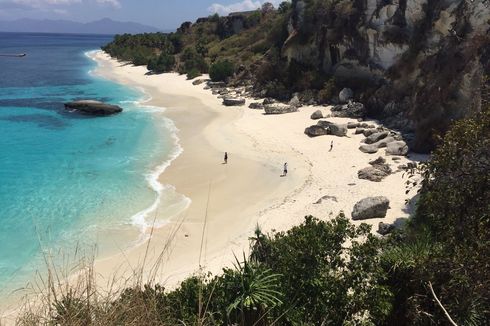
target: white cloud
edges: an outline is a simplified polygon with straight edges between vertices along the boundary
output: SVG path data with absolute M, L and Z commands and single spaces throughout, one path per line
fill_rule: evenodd
M 226 5 L 218 3 L 214 3 L 207 9 L 212 13 L 217 13 L 221 15 L 227 15 L 232 12 L 237 12 L 244 11 L 255 10 L 259 8 L 266 2 L 271 2 L 276 6 L 284 0 L 274 0 L 270 1 L 262 0 L 263 1 L 255 0 L 257 1 L 249 0 L 243 0 L 243 1 Z
M 103 5 L 109 5 L 114 7 L 115 8 L 121 8 L 121 2 L 120 4 L 119 0 L 96 0 L 97 3 Z

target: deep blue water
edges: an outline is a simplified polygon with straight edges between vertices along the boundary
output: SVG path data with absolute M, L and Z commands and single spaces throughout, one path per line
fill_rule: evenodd
M 33 270 L 40 269 L 40 250 L 63 248 L 68 251 L 81 243 L 86 246 L 104 239 L 108 243 L 107 236 L 135 224 L 135 214 L 151 206 L 158 197 L 156 186 L 149 186 L 149 175 L 160 164 L 166 160 L 175 148 L 171 132 L 155 109 L 141 107 L 137 102 L 145 96 L 141 92 L 94 76 L 88 72 L 97 66 L 85 53 L 111 41 L 107 36 L 23 34 L 0 34 L 0 53 L 28 53 L 24 58 L 0 57 L 0 288 L 0 292 L 17 286 L 31 275 Z M 95 99 L 121 105 L 125 110 L 121 115 L 98 118 L 85 117 L 64 111 L 63 102 L 78 99 Z

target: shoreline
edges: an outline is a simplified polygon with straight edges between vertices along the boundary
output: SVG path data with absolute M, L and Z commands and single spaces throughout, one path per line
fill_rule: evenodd
M 122 65 L 106 58 L 103 65 L 110 64 L 112 69 L 107 70 L 102 67 L 95 72 L 100 76 L 128 86 L 142 88 L 151 98 L 145 105 L 165 108 L 163 115 L 174 122 L 183 152 L 173 160 L 160 177 L 159 182 L 164 185 L 172 185 L 179 193 L 191 199 L 190 206 L 184 214 L 170 221 L 161 228 L 153 229 L 152 242 L 164 243 L 174 233 L 173 227 L 183 222 L 182 227 L 173 240 L 175 246 L 172 250 L 174 258 L 167 262 L 167 275 L 174 275 L 166 277 L 167 283 L 174 286 L 205 263 L 199 263 L 196 253 L 201 241 L 200 237 L 207 207 L 211 214 L 220 216 L 207 217 L 206 233 L 216 239 L 204 249 L 204 260 L 208 260 L 208 255 L 214 257 L 224 257 L 215 253 L 227 248 L 229 243 L 240 242 L 235 248 L 241 250 L 243 242 L 247 242 L 255 221 L 250 221 L 249 217 L 256 214 L 246 212 L 250 206 L 257 206 L 256 212 L 268 207 L 267 193 L 277 196 L 276 186 L 280 186 L 280 179 L 270 186 L 268 180 L 277 179 L 272 167 L 230 151 L 230 164 L 226 166 L 221 164 L 223 150 L 215 144 L 216 135 L 223 132 L 222 126 L 231 123 L 240 117 L 240 109 L 222 110 L 221 101 L 201 90 L 201 94 L 191 94 L 195 87 L 185 80 L 185 77 L 170 73 L 159 78 L 168 78 L 168 82 L 179 84 L 176 89 L 161 90 L 151 85 L 137 84 L 117 72 L 117 65 Z M 245 193 L 247 187 L 253 190 L 254 186 L 247 183 L 250 176 L 263 177 L 264 173 L 268 175 L 259 185 L 263 193 L 256 194 L 251 201 L 242 201 L 243 210 L 239 213 L 236 209 L 237 203 L 230 204 L 231 198 L 216 200 L 216 197 L 230 197 L 226 194 L 236 195 L 240 190 Z M 235 215 L 243 220 L 244 232 L 239 232 L 230 237 L 220 232 L 208 231 L 226 220 L 225 215 Z M 125 254 L 130 262 L 140 262 L 141 252 L 146 246 L 131 249 Z M 116 257 L 109 257 L 97 263 L 97 267 L 105 271 L 114 269 L 109 266 L 121 260 Z M 242 146 L 247 141 L 246 136 L 237 137 L 233 135 L 231 143 L 238 141 Z M 209 177 L 198 171 L 200 166 L 208 166 Z M 150 249 L 155 257 L 159 256 L 158 244 Z M 218 263 L 219 268 L 209 268 L 218 273 L 223 263 Z M 203 134 L 205 139 L 196 139 L 195 134 Z M 229 251 L 228 262 L 233 260 L 233 252 Z M 180 242 L 185 242 L 190 248 L 183 248 Z M 101 64 L 100 51 L 96 60 Z M 188 121 L 188 115 L 193 115 L 192 121 Z M 188 257 L 189 249 L 192 253 L 193 258 Z M 287 192 L 288 186 L 281 190 Z M 197 106 L 201 111 L 194 111 Z M 228 136 L 235 133 L 229 131 Z M 184 173 L 187 178 L 181 178 Z M 232 234 L 232 230 L 226 228 Z
M 405 195 L 405 181 L 401 173 L 395 173 L 380 183 L 357 179 L 357 171 L 382 154 L 371 155 L 362 153 L 357 149 L 359 143 L 355 136 L 332 138 L 340 148 L 340 154 L 333 154 L 334 165 L 322 164 L 326 155 L 317 149 L 318 143 L 330 144 L 331 137 L 310 139 L 303 132 L 305 127 L 311 125 L 310 114 L 321 107 L 302 107 L 299 112 L 277 116 L 267 116 L 246 106 L 236 108 L 223 106 L 220 100 L 202 85 L 195 86 L 185 77 L 174 73 L 147 76 L 145 67 L 136 67 L 119 62 L 98 51 L 95 59 L 104 67 L 98 72 L 103 77 L 129 86 L 143 88 L 150 97 L 149 105 L 166 108 L 164 115 L 175 123 L 183 151 L 161 175 L 160 183 L 173 185 L 177 191 L 191 199 L 190 208 L 169 224 L 183 223 L 176 233 L 169 225 L 157 230 L 153 235 L 154 247 L 149 246 L 154 253 L 158 252 L 158 242 L 165 243 L 172 234 L 172 253 L 167 254 L 166 267 L 159 280 L 172 287 L 200 268 L 216 273 L 233 261 L 233 255 L 247 249 L 248 239 L 256 225 L 260 225 L 264 232 L 284 231 L 301 222 L 305 216 L 310 214 L 324 220 L 344 212 L 349 220 L 352 207 L 359 200 L 367 196 L 385 195 L 391 200 L 391 207 L 386 218 L 352 222 L 356 224 L 365 223 L 373 225 L 373 233 L 380 221 L 391 223 L 408 216 L 410 207 L 406 207 L 405 200 L 416 193 L 414 189 L 410 195 Z M 205 225 L 206 237 L 212 238 L 213 244 L 205 241 L 206 262 L 196 262 L 200 241 L 204 220 L 212 215 L 210 225 Z M 232 172 L 220 168 L 222 155 L 226 150 L 230 155 L 230 162 L 225 168 L 235 165 L 238 158 L 242 165 Z M 206 178 L 195 171 L 202 166 L 213 166 L 214 176 Z M 128 261 L 140 261 L 143 246 L 130 252 Z M 229 195 L 242 196 L 242 204 L 240 209 L 229 203 Z M 283 161 L 288 161 L 291 171 L 287 178 L 280 178 Z M 321 198 L 330 195 L 332 200 L 325 212 L 325 204 L 314 204 Z M 242 221 L 238 226 L 227 214 L 235 215 Z M 402 156 L 397 165 L 414 161 Z M 354 121 L 347 118 L 331 118 L 337 122 Z M 250 180 L 261 180 L 260 184 L 251 187 Z M 288 132 L 286 127 L 281 133 L 280 128 L 283 123 L 292 129 Z M 191 122 L 190 115 L 204 115 Z M 105 270 L 110 270 L 110 264 L 99 264 Z M 331 187 L 324 187 L 333 181 L 338 185 Z M 219 229 L 211 229 L 217 224 L 227 232 Z M 350 167 L 345 164 L 346 160 L 353 162 Z M 245 178 L 240 178 L 235 174 L 245 174 Z M 263 191 L 255 194 L 257 188 Z M 195 139 L 201 135 L 204 139 Z
M 361 135 L 350 135 L 341 138 L 330 136 L 310 138 L 304 134 L 304 129 L 317 121 L 310 120 L 310 115 L 317 110 L 328 112 L 325 107 L 302 107 L 298 112 L 281 115 L 264 115 L 261 111 L 248 109 L 249 99 L 244 107 L 225 107 L 220 100 L 202 85 L 195 86 L 184 76 L 173 73 L 158 75 L 146 75 L 146 67 L 137 67 L 116 61 L 100 51 L 92 52 L 91 59 L 97 61 L 97 67 L 91 72 L 100 77 L 140 90 L 148 96 L 141 104 L 156 110 L 155 118 L 160 115 L 174 124 L 177 144 L 182 150 L 159 175 L 158 182 L 162 187 L 172 187 L 176 192 L 190 200 L 188 207 L 158 228 L 148 228 L 142 235 L 147 237 L 137 245 L 110 256 L 96 259 L 95 264 L 98 285 L 104 289 L 114 286 L 114 281 L 121 287 L 141 273 L 141 280 L 161 283 L 171 290 L 187 277 L 202 270 L 216 274 L 234 261 L 234 256 L 247 251 L 249 238 L 258 224 L 264 232 L 285 231 L 302 222 L 306 214 L 325 220 L 344 212 L 349 220 L 353 205 L 365 197 L 381 195 L 387 196 L 391 203 L 386 218 L 352 222 L 356 224 L 369 223 L 376 231 L 378 222 L 392 223 L 409 215 L 410 209 L 404 201 L 415 195 L 416 190 L 405 196 L 405 180 L 401 172 L 393 173 L 380 183 L 357 179 L 357 171 L 382 154 L 366 154 L 358 151 Z M 410 158 L 402 157 L 396 162 L 386 159 L 393 167 L 426 158 L 414 155 Z M 286 178 L 280 178 L 283 162 L 288 162 L 290 171 Z M 224 151 L 229 152 L 229 164 L 222 164 Z M 335 122 L 356 121 L 348 118 L 330 118 Z M 332 139 L 335 144 L 334 151 L 327 152 Z M 157 207 L 154 218 L 166 208 Z

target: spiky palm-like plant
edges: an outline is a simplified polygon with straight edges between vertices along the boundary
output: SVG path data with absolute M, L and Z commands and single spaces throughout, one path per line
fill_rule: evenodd
M 272 271 L 263 267 L 259 264 L 253 261 L 247 261 L 245 254 L 241 263 L 235 256 L 234 269 L 229 269 L 225 270 L 227 286 L 234 291 L 234 299 L 227 309 L 228 317 L 234 312 L 240 312 L 240 325 L 254 325 L 265 324 L 266 318 L 267 310 L 282 303 L 281 298 L 282 294 L 279 290 L 280 280 L 281 275 L 272 273 Z

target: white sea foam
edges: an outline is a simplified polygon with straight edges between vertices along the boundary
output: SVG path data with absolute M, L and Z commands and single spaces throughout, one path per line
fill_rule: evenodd
M 163 119 L 164 128 L 169 131 L 172 138 L 173 147 L 166 160 L 157 166 L 145 176 L 147 182 L 149 186 L 157 195 L 155 201 L 148 207 L 137 213 L 130 218 L 131 224 L 137 227 L 141 230 L 141 236 L 138 243 L 147 238 L 146 232 L 149 227 L 162 227 L 173 217 L 168 215 L 165 221 L 157 221 L 151 218 L 152 214 L 157 214 L 164 195 L 176 189 L 172 186 L 163 184 L 158 180 L 166 169 L 183 151 L 177 135 L 178 129 L 172 120 L 165 117 Z M 167 109 L 146 104 L 154 98 L 142 87 L 132 86 L 136 89 L 144 96 L 137 101 L 121 101 L 120 104 L 132 104 L 142 110 L 150 113 L 163 112 Z M 176 210 L 174 215 L 188 208 L 191 202 L 190 198 L 181 195 L 183 200 L 171 206 L 180 206 L 181 208 Z M 95 56 L 100 50 L 94 50 L 85 52 L 86 56 L 97 63 L 98 67 L 102 66 Z M 90 70 L 88 74 L 97 75 L 96 70 Z M 170 207 L 165 207 L 171 211 Z
M 132 216 L 131 219 L 132 224 L 140 228 L 143 235 L 147 229 L 151 227 L 161 227 L 165 225 L 172 216 L 168 216 L 166 221 L 156 221 L 152 218 L 150 218 L 152 214 L 157 212 L 165 194 L 175 190 L 174 186 L 162 184 L 159 180 L 160 177 L 166 169 L 183 151 L 183 149 L 180 144 L 177 134 L 179 130 L 175 125 L 173 121 L 165 117 L 163 117 L 164 128 L 169 131 L 172 138 L 173 147 L 166 160 L 155 168 L 145 176 L 148 184 L 152 190 L 156 192 L 157 197 L 152 205 Z M 136 87 L 144 96 L 144 98 L 133 102 L 138 108 L 150 113 L 163 112 L 165 108 L 146 104 L 153 99 L 150 94 L 148 94 L 144 88 Z M 191 202 L 191 199 L 182 195 L 182 202 L 175 203 L 174 206 L 180 205 L 181 207 L 180 211 L 187 209 Z

